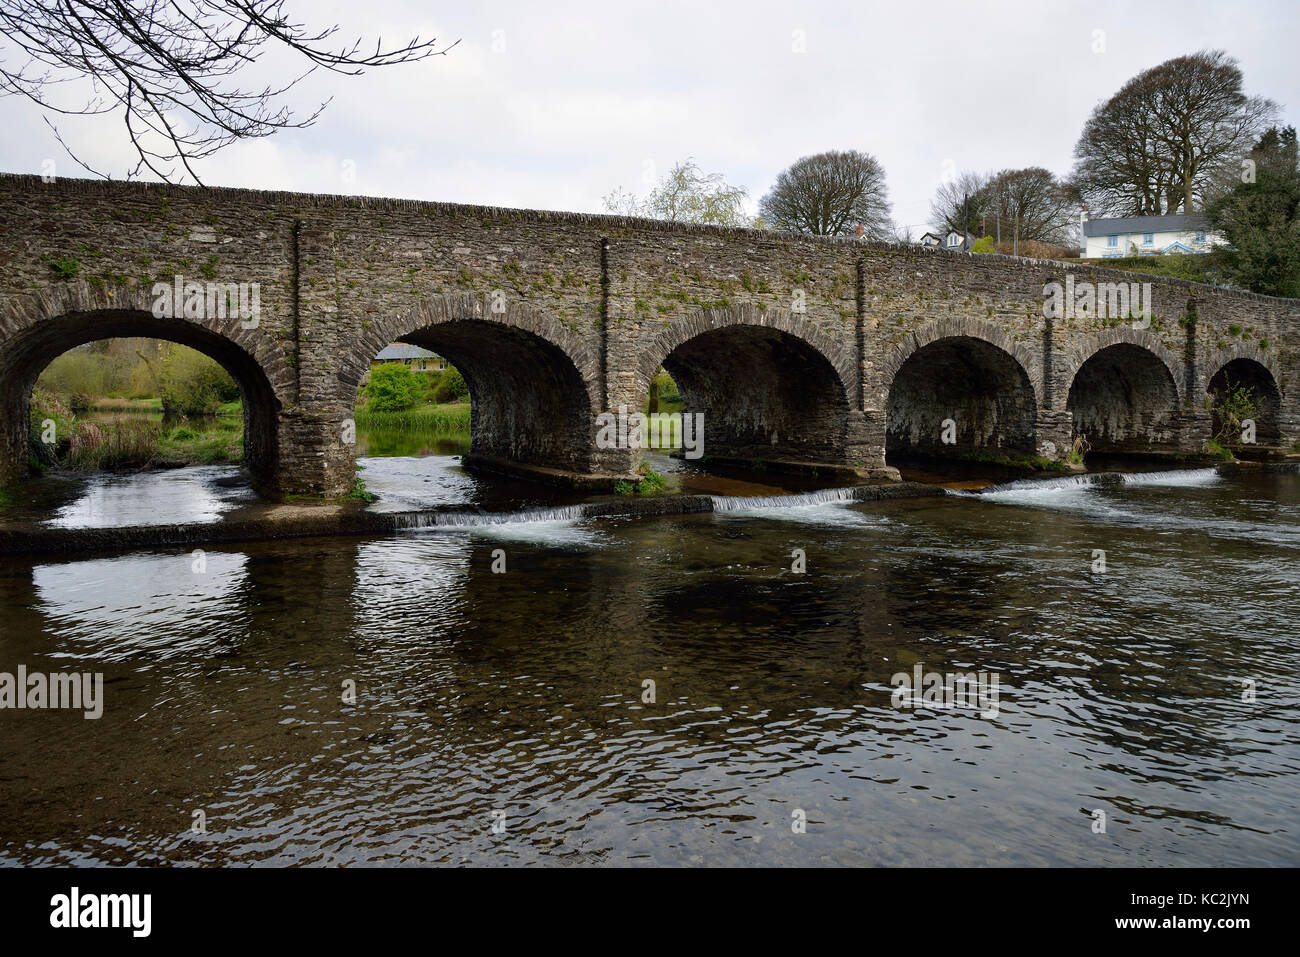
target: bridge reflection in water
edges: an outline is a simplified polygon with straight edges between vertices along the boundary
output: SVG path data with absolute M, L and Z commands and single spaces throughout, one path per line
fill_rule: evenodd
M 561 521 L 429 530 L 378 541 L 324 540 L 209 549 L 205 573 L 195 574 L 188 551 L 65 562 L 6 561 L 0 587 L 5 629 L 0 670 L 17 664 L 105 672 L 106 715 L 12 712 L 0 744 L 6 841 L 0 857 L 11 862 L 534 862 L 1035 864 L 1289 863 L 1288 821 L 1275 812 L 1300 800 L 1295 697 L 1286 692 L 1298 642 L 1290 623 L 1300 570 L 1300 482 L 1294 474 L 1222 478 L 1203 471 L 1106 483 L 1064 478 L 972 496 L 852 505 L 827 495 L 636 523 Z M 1000 674 L 1002 714 L 992 722 L 965 711 L 901 711 L 890 706 L 890 675 L 919 665 L 938 671 L 981 669 Z M 1243 703 L 1237 676 L 1249 676 L 1272 696 L 1268 708 Z M 1089 810 L 1107 809 L 1109 834 L 1091 833 Z M 193 810 L 206 811 L 208 834 L 188 833 Z M 1109 554 L 1107 574 L 1090 571 L 1094 548 Z M 808 813 L 807 834 L 791 834 L 794 809 Z M 793 548 L 808 556 L 804 574 L 790 571 Z M 495 810 L 506 812 L 507 834 L 491 833 Z M 1251 582 L 1226 601 L 1223 582 Z

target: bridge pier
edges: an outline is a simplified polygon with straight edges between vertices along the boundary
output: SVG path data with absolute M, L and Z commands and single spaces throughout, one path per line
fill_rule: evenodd
M 1200 454 L 1206 442 L 1213 436 L 1212 417 L 1211 412 L 1203 407 L 1189 405 L 1180 410 L 1178 421 L 1178 449 L 1180 453 Z
M 351 425 L 350 410 L 345 414 L 341 407 L 300 407 L 285 410 L 278 423 L 279 451 L 278 481 L 269 491 L 290 497 L 321 498 L 339 498 L 351 492 L 357 479 L 354 429 Z
M 885 410 L 849 411 L 846 432 L 846 461 L 862 477 L 873 480 L 900 480 L 901 476 L 897 468 L 887 465 L 885 460 L 887 423 Z
M 1036 454 L 1043 458 L 1055 461 L 1065 461 L 1069 456 L 1072 449 L 1074 437 L 1073 416 L 1069 410 L 1040 410 L 1036 413 L 1035 426 Z

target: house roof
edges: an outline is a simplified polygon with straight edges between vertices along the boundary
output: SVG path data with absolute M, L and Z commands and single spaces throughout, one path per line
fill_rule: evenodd
M 1088 237 L 1104 236 L 1127 233 L 1164 232 L 1208 229 L 1208 220 L 1201 214 L 1180 215 L 1091 219 L 1084 222 L 1084 234 Z
M 413 345 L 402 343 L 395 343 L 387 346 L 377 354 L 376 361 L 393 361 L 426 358 L 436 358 L 438 354 Z

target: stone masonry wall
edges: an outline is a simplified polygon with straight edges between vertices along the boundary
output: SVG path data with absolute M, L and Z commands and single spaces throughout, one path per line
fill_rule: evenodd
M 971 418 L 971 437 L 1062 455 L 1080 418 L 1121 421 L 1104 404 L 1123 400 L 1125 366 L 1116 367 L 1113 345 L 1131 346 L 1149 356 L 1145 394 L 1176 396 L 1176 410 L 1141 410 L 1123 421 L 1159 423 L 1153 446 L 1198 449 L 1211 428 L 1203 397 L 1214 374 L 1231 360 L 1248 359 L 1268 370 L 1280 391 L 1277 432 L 1285 446 L 1300 440 L 1300 303 L 1074 264 L 629 219 L 367 198 L 0 176 L 0 480 L 26 471 L 27 400 L 43 366 L 69 347 L 111 334 L 166 337 L 208 352 L 228 367 L 246 393 L 249 470 L 268 489 L 323 498 L 351 488 L 355 461 L 348 434 L 359 382 L 370 359 L 388 342 L 403 338 L 445 354 L 464 372 L 475 397 L 473 456 L 481 461 L 527 465 L 554 475 L 627 476 L 637 466 L 637 451 L 595 448 L 597 414 L 642 407 L 650 379 L 661 364 L 678 371 L 686 398 L 707 411 L 706 439 L 724 452 L 882 470 L 892 409 L 894 434 L 931 430 L 945 403 Z M 192 280 L 259 284 L 262 313 L 255 329 L 226 318 L 158 319 L 151 314 L 151 285 L 179 275 Z M 1084 316 L 1044 320 L 1044 283 L 1073 280 L 1151 283 L 1154 315 L 1150 325 Z M 927 376 L 979 383 L 987 395 L 965 399 L 926 386 Z M 1012 383 L 1016 398 L 991 393 L 989 381 Z M 904 364 L 908 386 L 889 397 Z

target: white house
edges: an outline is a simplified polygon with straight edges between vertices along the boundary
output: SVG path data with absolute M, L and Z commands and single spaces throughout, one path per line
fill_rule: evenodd
M 1206 218 L 1200 214 L 1146 217 L 1132 217 L 1085 220 L 1083 224 L 1085 243 L 1083 258 L 1118 258 L 1131 256 L 1209 253 L 1215 246 L 1227 244 L 1222 234 L 1210 230 Z
M 925 232 L 918 241 L 920 245 L 931 248 L 942 248 L 952 250 L 962 250 L 969 249 L 976 239 L 968 233 L 966 237 L 966 242 L 963 241 L 962 231 L 950 230 L 944 236 L 931 232 Z
M 384 348 L 371 362 L 372 367 L 391 362 L 398 362 L 408 366 L 413 372 L 443 372 L 449 364 L 446 359 L 433 352 L 405 343 L 392 343 Z

